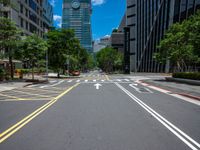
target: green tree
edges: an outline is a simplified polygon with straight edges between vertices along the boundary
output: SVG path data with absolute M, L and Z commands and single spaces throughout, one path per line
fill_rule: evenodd
M 78 53 L 80 49 L 80 45 L 79 41 L 75 38 L 75 35 L 73 30 L 59 29 L 49 31 L 47 35 L 49 48 L 48 49 L 49 60 L 49 64 L 52 69 L 57 72 L 59 78 L 60 76 L 60 72 L 63 70 L 65 70 L 65 65 L 68 59 L 72 59 L 74 60 L 69 63 L 76 62 L 75 59 L 77 59 Z
M 34 35 L 29 36 L 27 37 L 23 40 L 19 51 L 18 50 L 18 55 L 21 59 L 21 60 L 26 62 L 31 65 L 32 71 L 32 80 L 34 80 L 34 67 L 39 64 L 42 62 L 40 61 L 44 61 L 44 57 L 47 49 L 47 42 L 45 41 L 41 38 L 34 34 Z
M 165 34 L 164 38 L 160 43 L 158 46 L 159 52 L 155 53 L 154 57 L 158 62 L 162 63 L 166 63 L 166 61 L 170 61 L 172 67 L 174 68 L 173 71 L 184 71 L 184 69 L 188 67 L 187 66 L 199 63 L 200 47 L 198 42 L 200 42 L 200 31 L 199 33 L 200 27 L 200 13 L 197 13 L 196 15 L 192 17 L 188 20 L 186 20 L 181 23 L 179 23 L 173 24 Z
M 14 52 L 17 48 L 17 46 L 20 40 L 20 30 L 16 27 L 15 23 L 10 20 L 10 19 L 2 17 L 0 17 L 0 51 L 5 51 L 5 57 L 8 57 L 9 59 L 10 69 L 10 73 L 12 80 L 14 76 L 13 62 Z
M 97 63 L 98 63 L 98 67 L 102 69 L 103 71 L 108 72 L 113 72 L 115 70 L 119 69 L 122 64 L 122 54 L 111 47 L 107 47 L 99 51 L 96 55 Z

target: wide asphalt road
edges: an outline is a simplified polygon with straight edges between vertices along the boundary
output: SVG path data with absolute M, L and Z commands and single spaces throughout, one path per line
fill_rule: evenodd
M 44 85 L 39 85 L 33 88 L 39 90 L 50 92 L 44 95 L 49 96 L 53 91 L 60 90 L 60 93 L 56 95 L 51 99 L 43 101 L 33 101 L 37 98 L 30 100 L 8 101 L 0 102 L 0 110 L 1 114 L 0 119 L 0 150 L 192 150 L 200 150 L 200 106 L 159 92 L 140 85 L 122 76 L 110 78 L 107 76 L 96 73 L 90 75 L 85 75 L 79 79 L 70 79 L 53 83 L 48 86 Z

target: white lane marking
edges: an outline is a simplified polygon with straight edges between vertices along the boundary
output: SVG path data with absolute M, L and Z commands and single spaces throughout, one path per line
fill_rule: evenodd
M 64 82 L 64 80 L 59 81 L 58 83 L 50 85 L 40 86 L 40 88 L 51 87 L 56 86 Z
M 145 89 L 149 92 L 152 93 L 154 92 L 147 88 L 143 88 Z
M 53 80 L 48 82 L 53 83 L 58 82 L 55 80 Z
M 70 83 L 74 80 L 69 80 L 68 83 Z
M 142 93 L 139 88 L 135 87 L 133 84 L 129 84 L 129 86 L 133 88 L 134 89 L 136 89 L 134 90 L 140 93 Z
M 77 83 L 81 81 L 79 80 L 76 81 Z
M 195 100 L 191 98 L 186 97 L 178 94 L 174 94 L 167 90 L 163 89 L 150 85 L 146 83 L 140 82 L 142 81 L 137 80 L 136 82 L 142 85 L 152 89 L 158 91 L 162 93 L 165 93 L 166 94 L 174 97 L 185 101 L 188 102 L 195 104 L 199 106 L 200 106 L 200 101 Z
M 118 83 L 114 83 L 123 91 L 136 102 L 148 112 L 156 119 L 162 124 L 175 135 L 188 146 L 193 150 L 199 150 L 194 146 L 198 146 L 196 147 L 200 148 L 200 144 L 185 133 L 173 124 L 170 122 L 165 118 L 159 114 L 154 110 L 138 98 L 119 84 Z M 193 144 L 195 145 L 192 145 Z
M 98 91 L 101 85 L 102 87 L 102 85 L 98 83 L 93 85 L 95 86 Z

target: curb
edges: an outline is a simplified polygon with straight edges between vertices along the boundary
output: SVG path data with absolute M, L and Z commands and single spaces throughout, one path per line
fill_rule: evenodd
M 23 86 L 24 87 L 25 87 L 37 84 L 44 83 L 49 83 L 49 81 L 43 80 L 44 81 L 34 82 L 30 83 Z
M 188 94 L 182 93 L 178 93 L 167 90 L 162 87 L 163 88 L 159 87 L 155 86 L 156 85 L 152 85 L 148 83 L 147 83 L 144 81 L 140 80 L 139 82 L 146 85 L 150 85 L 150 86 L 158 88 L 167 92 L 167 93 L 171 93 L 176 94 L 189 98 L 199 101 L 200 101 L 200 97 Z
M 182 83 L 193 85 L 200 86 L 200 81 L 198 80 L 185 79 L 181 78 L 168 77 L 164 78 L 167 80 L 165 81 L 168 81 Z

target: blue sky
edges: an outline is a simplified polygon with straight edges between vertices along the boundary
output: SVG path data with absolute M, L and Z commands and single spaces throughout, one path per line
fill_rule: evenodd
M 98 39 L 106 35 L 110 35 L 110 34 L 112 31 L 112 29 L 118 27 L 119 24 L 125 12 L 125 6 L 126 0 L 92 0 L 93 7 L 92 20 L 92 29 L 93 39 Z M 62 14 L 62 0 L 49 0 L 50 2 L 54 7 L 54 23 L 56 27 L 57 27 L 61 26 Z

